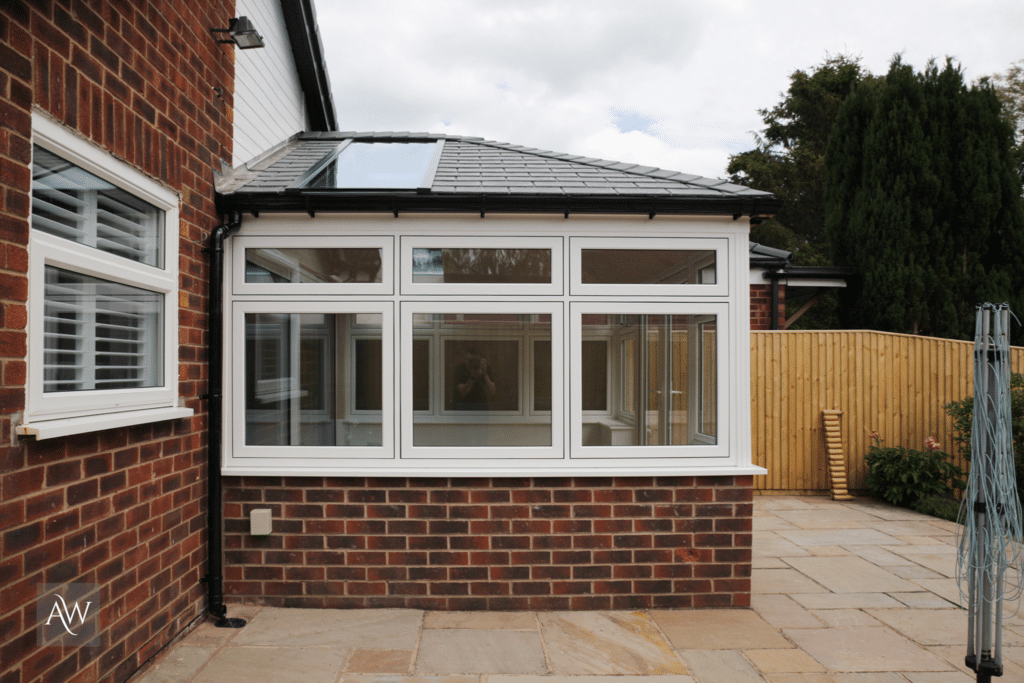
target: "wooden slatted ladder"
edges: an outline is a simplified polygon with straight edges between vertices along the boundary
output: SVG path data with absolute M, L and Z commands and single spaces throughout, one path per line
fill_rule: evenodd
M 826 447 L 829 467 L 829 477 L 833 500 L 853 500 L 853 496 L 849 495 L 847 484 L 847 474 L 841 425 L 842 410 L 823 410 L 822 414 L 825 432 Z

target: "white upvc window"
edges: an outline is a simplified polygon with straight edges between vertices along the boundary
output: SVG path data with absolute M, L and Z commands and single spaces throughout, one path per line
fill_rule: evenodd
M 29 249 L 29 344 L 26 419 L 17 431 L 42 439 L 112 427 L 190 416 L 193 410 L 178 406 L 177 388 L 178 376 L 178 197 L 163 186 L 39 114 L 34 114 L 32 213 Z
M 602 217 L 571 222 L 504 218 L 486 226 L 469 217 L 351 218 L 269 215 L 249 220 L 227 246 L 232 265 L 224 303 L 232 318 L 225 341 L 229 429 L 225 430 L 225 472 L 284 475 L 309 473 L 366 476 L 499 476 L 761 473 L 750 464 L 746 391 L 747 271 L 729 260 L 746 254 L 746 229 L 723 220 L 670 219 L 649 224 Z M 557 226 L 566 232 L 553 237 L 542 232 Z

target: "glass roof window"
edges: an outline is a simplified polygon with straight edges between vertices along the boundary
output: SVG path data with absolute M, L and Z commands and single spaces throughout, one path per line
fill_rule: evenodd
M 429 186 L 435 159 L 440 150 L 440 144 L 436 142 L 353 142 L 347 146 L 314 175 L 303 187 L 311 189 L 412 189 Z

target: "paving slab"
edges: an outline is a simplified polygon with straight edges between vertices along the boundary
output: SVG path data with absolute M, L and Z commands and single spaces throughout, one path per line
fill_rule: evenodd
M 415 669 L 416 674 L 543 674 L 548 672 L 540 636 L 537 632 L 496 629 L 426 629 L 422 632 Z
M 373 648 L 385 642 L 393 649 L 411 650 L 415 648 L 423 616 L 420 610 L 394 609 L 337 610 L 275 608 L 265 607 L 232 639 L 232 645 L 318 647 L 332 647 L 346 649 Z
M 936 573 L 931 570 L 912 562 L 905 566 L 885 566 L 889 571 L 901 578 L 909 579 L 930 578 L 943 578 L 941 574 Z
M 456 675 L 422 676 L 416 675 L 406 676 L 384 675 L 344 674 L 339 678 L 339 683 L 480 683 L 481 679 L 480 675 Z
M 900 566 L 918 566 L 913 561 L 901 555 L 892 552 L 883 546 L 859 545 L 854 545 L 846 548 L 850 552 L 859 556 L 870 562 L 879 566 L 889 567 Z
M 891 521 L 928 521 L 935 518 L 908 509 L 892 506 L 876 501 L 872 501 L 865 499 L 850 506 L 858 512 L 872 515 L 884 520 Z
M 858 556 L 848 557 L 801 557 L 787 558 L 787 563 L 822 586 L 835 593 L 898 592 L 910 592 L 920 590 L 919 586 L 909 581 L 900 578 Z
M 945 609 L 956 606 L 946 599 L 929 591 L 922 592 L 915 592 L 903 593 L 897 592 L 889 593 L 889 595 L 909 607 L 920 609 Z
M 880 626 L 883 624 L 864 611 L 859 609 L 834 609 L 830 610 L 811 610 L 810 613 L 829 627 L 836 628 L 868 626 Z
M 229 647 L 215 655 L 194 679 L 194 683 L 251 683 L 255 681 L 272 681 L 276 683 L 334 683 L 349 654 L 347 650 L 329 647 Z
M 696 683 L 692 677 L 688 675 L 632 676 L 628 675 L 618 676 L 586 675 L 551 675 L 545 676 L 523 675 L 488 675 L 483 677 L 482 683 Z M 406 683 L 406 679 L 402 679 L 401 683 Z M 393 681 L 389 683 L 399 683 Z
M 342 670 L 347 673 L 382 674 L 386 673 L 399 674 L 409 674 L 412 669 L 414 654 L 414 650 L 362 649 L 355 649 Z
M 867 609 L 866 612 L 921 645 L 953 645 L 967 642 L 967 612 L 959 609 L 919 609 L 903 608 L 901 609 Z
M 944 645 L 942 646 L 928 646 L 928 650 L 946 661 L 956 670 L 969 676 L 972 681 L 976 679 L 976 674 L 965 666 L 964 659 L 967 647 L 958 645 L 954 646 Z M 1024 681 L 1024 667 L 1017 661 L 1004 656 L 1004 676 L 992 678 L 994 682 L 1005 683 L 1012 681 Z
M 762 649 L 758 650 L 745 650 L 743 653 L 750 662 L 762 673 L 813 673 L 824 672 L 825 668 L 808 654 L 798 649 Z
M 756 594 L 751 596 L 751 607 L 767 622 L 777 629 L 784 628 L 819 628 L 823 625 L 821 621 L 787 595 L 781 594 Z
M 752 570 L 751 577 L 751 594 L 827 593 L 826 588 L 814 581 L 806 575 L 792 568 L 787 569 L 760 569 Z M 788 558 L 792 559 L 808 559 L 806 558 Z
M 813 556 L 847 556 L 853 554 L 847 549 L 840 546 L 811 546 L 807 548 Z
M 927 591 L 929 591 L 947 600 L 951 603 L 958 606 L 966 607 L 966 597 L 962 602 L 961 600 L 959 587 L 955 578 L 938 578 L 936 579 L 909 579 L 915 584 Z
M 761 516 L 754 516 L 752 522 L 752 527 L 753 531 L 773 531 L 781 529 L 798 529 L 799 527 L 772 514 Z
M 858 593 L 836 594 L 828 592 L 821 594 L 791 594 L 790 597 L 807 609 L 854 609 L 899 607 L 903 604 L 884 593 Z
M 545 648 L 552 674 L 652 675 L 671 674 L 686 674 L 686 670 L 649 616 L 642 612 L 550 612 L 538 614 Z
M 535 612 L 489 612 L 479 611 L 475 612 L 461 611 L 442 612 L 433 611 L 424 613 L 423 629 L 442 628 L 489 629 L 539 630 L 539 625 Z
M 899 521 L 861 522 L 866 526 L 893 536 L 910 536 L 952 538 L 953 532 L 925 521 L 913 521 L 909 520 Z
M 655 621 L 676 650 L 777 649 L 791 648 L 792 644 L 782 637 L 778 631 L 752 610 L 692 610 L 669 611 L 657 610 L 651 612 Z M 696 677 L 703 682 L 700 672 L 694 671 Z
M 961 672 L 909 672 L 904 675 L 910 683 L 974 683 L 977 677 L 968 676 Z
M 941 576 L 948 577 L 956 577 L 956 563 L 957 559 L 956 555 L 944 554 L 920 554 L 905 555 L 907 558 Z
M 784 562 L 781 558 L 773 557 L 754 557 L 752 560 L 752 569 L 783 568 L 789 568 L 789 565 Z
M 190 680 L 207 662 L 217 649 L 213 646 L 194 646 L 181 644 L 160 661 L 149 669 L 141 678 L 137 679 L 134 683 L 179 683 Z
M 951 669 L 947 662 L 888 628 L 876 627 L 853 627 L 829 629 L 787 629 L 783 632 L 804 651 L 826 667 L 827 671 L 848 672 L 944 671 Z
M 826 529 L 865 528 L 863 523 L 876 523 L 880 521 L 877 517 L 854 510 L 836 507 L 830 507 L 829 509 L 799 510 L 783 510 L 773 513 L 779 518 L 795 525 L 802 529 Z
M 861 529 L 818 530 L 781 530 L 774 533 L 800 547 L 828 545 L 840 545 L 844 546 L 857 545 L 899 545 L 903 543 L 894 537 L 872 529 L 863 528 Z
M 680 653 L 695 677 L 702 683 L 763 683 L 764 679 L 739 652 L 732 650 L 685 650 Z
M 810 554 L 807 550 L 780 536 L 778 531 L 768 531 L 755 534 L 752 543 L 752 558 L 803 556 Z M 789 532 L 792 533 L 799 530 Z

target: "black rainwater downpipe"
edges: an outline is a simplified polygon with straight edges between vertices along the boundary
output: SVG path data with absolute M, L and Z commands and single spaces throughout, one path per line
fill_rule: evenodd
M 210 255 L 208 381 L 208 551 L 209 555 L 208 574 L 205 580 L 208 585 L 208 608 L 211 615 L 216 619 L 215 626 L 223 628 L 242 628 L 247 622 L 240 618 L 228 618 L 224 602 L 222 549 L 223 544 L 222 523 L 223 525 L 221 459 L 223 408 L 223 335 L 224 313 L 223 307 L 224 241 L 241 228 L 241 212 L 233 211 L 225 223 L 216 227 L 211 234 L 209 251 Z

